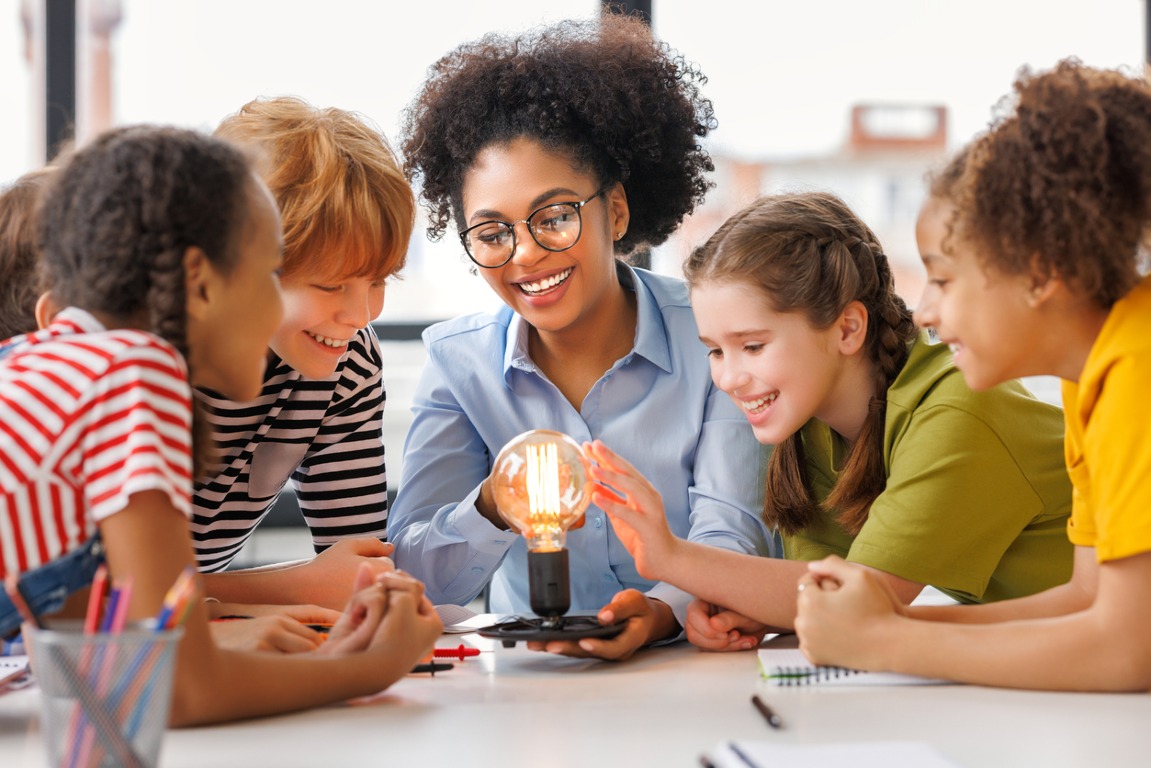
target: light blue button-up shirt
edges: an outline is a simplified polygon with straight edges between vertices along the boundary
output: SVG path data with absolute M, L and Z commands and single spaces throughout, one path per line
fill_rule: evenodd
M 634 347 L 596 382 L 577 411 L 534 364 L 528 354 L 528 323 L 505 306 L 499 312 L 465 316 L 429 327 L 423 335 L 428 357 L 412 403 L 413 421 L 405 442 L 402 481 L 387 524 L 397 566 L 423 581 L 432 602 L 466 604 L 490 582 L 490 610 L 500 613 L 530 613 L 525 541 L 518 534 L 495 528 L 475 507 L 481 486 L 502 446 L 525 430 L 543 428 L 564 432 L 580 443 L 598 438 L 638 468 L 662 495 L 669 526 L 678 537 L 731 550 L 764 555 L 772 554 L 771 538 L 760 520 L 763 451 L 736 405 L 711 382 L 706 349 L 699 340 L 684 281 L 620 265 L 621 282 L 636 293 L 638 314 Z M 624 588 L 635 588 L 669 604 L 682 625 L 690 597 L 674 587 L 642 578 L 603 511 L 592 505 L 584 527 L 568 532 L 572 612 L 596 612 Z

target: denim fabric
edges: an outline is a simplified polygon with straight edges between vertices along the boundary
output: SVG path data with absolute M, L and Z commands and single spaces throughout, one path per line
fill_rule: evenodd
M 97 533 L 82 546 L 36 569 L 23 573 L 19 578 L 19 586 L 32 611 L 38 616 L 51 614 L 60 610 L 69 596 L 80 589 L 91 584 L 98 566 L 104 562 L 104 550 L 100 537 Z M 7 638 L 19 630 L 22 619 L 6 593 L 0 593 L 0 638 Z

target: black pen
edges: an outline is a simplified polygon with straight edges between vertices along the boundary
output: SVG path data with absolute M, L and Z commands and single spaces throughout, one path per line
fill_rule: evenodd
M 775 712 L 757 695 L 752 695 L 751 702 L 771 727 L 778 729 L 783 728 L 783 722 L 779 715 Z
M 411 673 L 431 673 L 433 677 L 435 672 L 449 670 L 453 668 L 454 664 L 443 662 L 420 663 L 411 669 Z
M 734 741 L 732 741 L 727 743 L 728 749 L 745 765 L 749 768 L 760 768 Z

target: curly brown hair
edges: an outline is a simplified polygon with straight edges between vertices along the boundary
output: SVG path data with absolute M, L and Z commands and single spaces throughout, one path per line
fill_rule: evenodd
M 951 198 L 957 208 L 955 232 L 963 242 L 972 246 L 984 264 L 1007 274 L 1035 274 L 1039 279 L 1058 275 L 1101 308 L 1108 309 L 1138 282 L 1146 228 L 1151 216 L 1151 90 L 1145 80 L 1116 71 L 1091 68 L 1068 58 L 1049 71 L 1038 74 L 1023 68 L 1014 85 L 1014 104 L 970 148 L 965 171 Z
M 652 36 L 650 30 L 637 18 L 610 13 L 600 20 L 565 21 L 514 37 L 492 34 L 452 50 L 430 68 L 427 82 L 403 115 L 403 150 L 406 174 L 414 181 L 422 179 L 421 197 L 430 215 L 429 238 L 441 239 L 454 213 L 457 227 L 463 227 L 462 180 L 483 148 L 525 137 L 567 154 L 576 168 L 589 170 L 603 186 L 620 181 L 626 190 L 631 215 L 627 233 L 616 245 L 618 254 L 628 254 L 638 247 L 662 244 L 713 185 L 705 176 L 715 168 L 699 141 L 717 126 L 712 105 L 698 90 L 707 80 L 696 66 Z
M 227 275 L 236 264 L 243 227 L 246 223 L 246 194 L 255 181 L 246 158 L 232 145 L 193 131 L 168 127 L 132 126 L 108 131 L 74 154 L 56 173 L 45 194 L 39 220 L 39 244 L 42 269 L 58 306 L 72 306 L 104 315 L 128 327 L 143 327 L 172 344 L 191 366 L 187 342 L 184 256 L 188 248 L 197 246 L 220 271 Z M 202 418 L 193 411 L 194 460 L 197 470 L 203 467 L 210 448 Z
M 896 293 L 888 261 L 875 234 L 839 197 L 825 191 L 761 197 L 734 215 L 685 261 L 685 276 L 693 288 L 707 282 L 744 282 L 756 287 L 774 312 L 801 312 L 816 329 L 829 328 L 851 301 L 860 301 L 868 313 L 865 350 L 875 369 L 874 389 L 865 423 L 824 506 L 837 511 L 840 524 L 851 534 L 858 534 L 866 520 L 872 503 L 887 485 L 883 446 L 887 390 L 904 366 L 917 331 L 910 310 Z M 790 535 L 813 523 L 817 510 L 806 468 L 802 443 L 798 431 L 774 447 L 767 471 L 764 522 Z
M 38 276 L 37 257 L 37 229 L 36 220 L 41 193 L 51 172 L 51 167 L 45 167 L 22 175 L 0 194 L 0 274 L 5 275 L 0 287 L 0 339 L 36 331 L 35 306 L 41 290 Z

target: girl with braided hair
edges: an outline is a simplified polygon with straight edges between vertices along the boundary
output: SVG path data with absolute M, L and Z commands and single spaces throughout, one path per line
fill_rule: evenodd
M 205 386 L 240 400 L 256 396 L 262 385 L 268 343 L 283 314 L 278 282 L 282 245 L 278 215 L 271 195 L 236 147 L 194 132 L 172 128 L 137 126 L 109 131 L 75 154 L 53 174 L 39 219 L 39 256 L 58 310 L 43 329 L 27 335 L 0 363 L 0 573 L 16 581 L 37 614 L 66 615 L 71 607 L 64 598 L 87 587 L 102 559 L 114 579 L 134 584 L 127 617 L 136 621 L 158 615 L 167 589 L 195 562 L 188 520 L 192 510 L 192 480 L 204 467 L 209 444 L 194 405 L 192 386 Z M 430 647 L 443 628 L 417 581 L 391 572 L 377 577 L 366 563 L 353 578 L 353 594 L 326 644 L 312 654 L 246 653 L 214 645 L 203 601 L 193 601 L 180 642 L 170 719 L 173 725 L 188 725 L 290 711 L 375 693 L 402 677 Z M 9 637 L 21 621 L 7 594 L 0 596 L 0 636 Z
M 696 645 L 717 651 L 754 648 L 767 630 L 794 627 L 797 583 L 810 562 L 835 553 L 880 575 L 902 605 L 910 602 L 929 584 L 964 603 L 985 603 L 1032 594 L 1068 580 L 1072 554 L 1063 534 L 1070 508 L 1070 486 L 1061 462 L 1059 409 L 1039 401 L 1016 382 L 978 394 L 967 389 L 946 346 L 930 344 L 895 291 L 887 260 L 874 234 L 840 199 L 826 192 L 764 196 L 733 216 L 689 258 L 685 268 L 701 337 L 709 350 L 713 380 L 741 407 L 758 441 L 773 448 L 766 473 L 764 521 L 781 535 L 785 559 L 766 559 L 704 549 L 674 537 L 661 520 L 659 495 L 632 467 L 597 442 L 596 500 L 608 513 L 643 574 L 666 579 L 701 598 L 689 608 L 687 634 Z
M 701 73 L 656 39 L 640 20 L 610 14 L 599 20 L 563 22 L 515 36 L 492 35 L 459 47 L 440 60 L 407 114 L 403 147 L 409 173 L 420 180 L 435 237 L 452 223 L 475 270 L 506 305 L 495 312 L 467 316 L 432 326 L 423 334 L 428 359 L 413 398 L 413 420 L 405 442 L 402 481 L 388 524 L 397 566 L 423 580 L 436 603 L 467 603 L 487 587 L 491 610 L 504 614 L 530 611 L 526 545 L 495 507 L 491 473 L 494 460 L 505 443 L 528 429 L 554 429 L 584 441 L 602 437 L 642 468 L 665 495 L 668 524 L 681 536 L 742 552 L 768 552 L 769 536 L 756 515 L 755 477 L 759 448 L 733 404 L 712 385 L 682 280 L 631 267 L 622 258 L 639 246 L 662 243 L 707 191 L 711 160 L 697 143 L 714 125 L 711 105 L 698 91 Z M 690 595 L 640 574 L 599 508 L 588 509 L 585 525 L 568 536 L 572 610 L 597 612 L 600 622 L 626 624 L 618 637 L 528 644 L 534 650 L 621 660 L 647 644 L 680 636 Z
M 1066 534 L 1074 546 L 1074 572 L 1068 583 L 1029 597 L 986 606 L 903 608 L 879 580 L 834 559 L 811 564 L 796 621 L 802 648 L 812 661 L 918 674 L 980 684 L 1052 690 L 1148 691 L 1151 686 L 1151 446 L 1145 434 L 1151 418 L 1147 395 L 1151 374 L 1151 279 L 1146 276 L 1148 224 L 1151 219 L 1151 89 L 1143 78 L 1067 60 L 1046 72 L 1023 71 L 1015 83 L 1015 103 L 937 180 L 918 220 L 917 235 L 929 280 L 916 315 L 955 350 L 955 362 L 972 388 L 983 390 L 1013 376 L 1054 375 L 1063 379 L 1066 461 L 1075 495 Z

